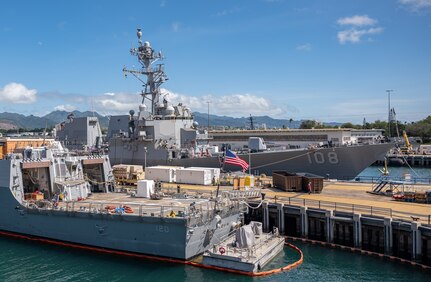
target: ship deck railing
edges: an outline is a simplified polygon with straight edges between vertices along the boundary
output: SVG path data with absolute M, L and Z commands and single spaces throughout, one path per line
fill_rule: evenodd
M 238 212 L 243 212 L 245 209 L 244 205 L 239 202 L 232 202 L 222 203 L 217 206 L 217 213 L 214 205 L 215 203 L 211 201 L 184 206 L 178 206 L 167 204 L 166 205 L 160 204 L 129 202 L 120 202 L 98 201 L 96 202 L 90 201 L 53 202 L 45 200 L 36 202 L 30 201 L 24 202 L 24 206 L 28 211 L 43 212 L 61 212 L 87 214 L 96 214 L 118 216 L 143 217 L 153 217 L 177 219 L 187 219 L 187 226 L 198 226 L 213 220 L 216 214 L 224 216 Z

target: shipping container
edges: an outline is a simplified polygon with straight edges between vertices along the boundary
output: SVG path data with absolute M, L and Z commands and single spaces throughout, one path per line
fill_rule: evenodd
M 178 169 L 182 169 L 182 167 L 161 166 L 154 166 L 152 167 L 147 167 L 146 169 L 145 178 L 149 180 L 159 181 L 164 182 L 173 183 L 171 182 L 176 182 L 176 172 Z
M 309 173 L 297 173 L 297 175 L 302 177 L 302 190 L 305 192 L 309 192 L 308 189 L 308 183 L 311 183 L 311 193 L 320 193 L 323 189 L 323 187 L 324 177 Z
M 217 183 L 220 179 L 220 168 L 198 167 L 188 167 L 186 168 L 195 169 L 206 169 L 211 171 L 211 178 L 213 181 L 213 183 Z
M 212 183 L 212 174 L 213 174 L 211 170 L 206 168 L 181 168 L 183 169 L 178 169 L 176 172 L 176 182 L 179 183 L 186 184 L 207 185 L 211 185 Z
M 273 171 L 273 186 L 276 188 L 286 191 L 295 191 L 297 192 L 302 191 L 302 176 L 284 171 Z

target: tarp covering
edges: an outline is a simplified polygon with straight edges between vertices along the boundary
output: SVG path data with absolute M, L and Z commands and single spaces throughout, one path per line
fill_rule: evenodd
M 253 246 L 255 242 L 254 231 L 253 233 L 252 226 L 250 225 L 246 225 L 239 228 L 236 232 L 236 246 L 239 248 L 248 248 Z
M 255 221 L 251 221 L 249 224 L 252 228 L 254 234 L 257 235 L 262 235 L 262 223 L 260 222 Z

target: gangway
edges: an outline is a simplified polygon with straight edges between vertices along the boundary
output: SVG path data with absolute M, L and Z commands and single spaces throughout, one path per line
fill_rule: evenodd
M 391 180 L 386 177 L 382 177 L 375 185 L 373 185 L 372 191 L 367 191 L 367 193 L 382 195 L 388 195 L 383 189 L 389 185 L 389 189 L 385 191 L 391 190 L 390 195 L 394 194 L 394 190 L 400 192 L 404 193 L 406 189 L 411 191 L 412 187 L 412 182 L 408 181 L 397 181 Z M 397 188 L 402 187 L 401 191 Z

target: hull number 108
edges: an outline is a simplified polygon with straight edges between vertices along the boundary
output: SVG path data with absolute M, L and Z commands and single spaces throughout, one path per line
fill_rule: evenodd
M 339 163 L 338 156 L 336 152 L 327 152 L 327 154 L 322 153 L 324 152 L 318 152 L 318 151 L 313 153 L 307 154 L 308 160 L 309 163 L 312 164 L 314 163 L 319 164 L 324 164 L 328 162 L 328 163 L 333 164 L 337 164 Z

